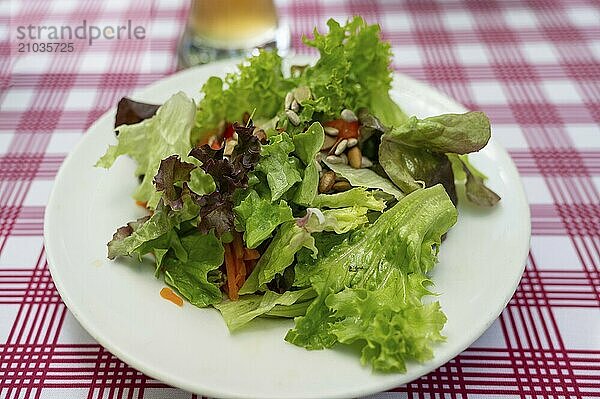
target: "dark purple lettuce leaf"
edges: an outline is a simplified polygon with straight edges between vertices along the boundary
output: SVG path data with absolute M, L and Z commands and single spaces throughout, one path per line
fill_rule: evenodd
M 135 101 L 127 97 L 123 97 L 119 102 L 117 108 L 117 112 L 114 125 L 115 129 L 122 124 L 129 125 L 138 123 L 155 115 L 160 105 L 150 104 Z
M 176 186 L 176 183 L 182 182 L 186 182 L 190 180 L 190 172 L 197 167 L 194 164 L 182 161 L 180 159 L 178 155 L 173 155 L 161 161 L 158 171 L 153 181 L 157 191 L 162 192 L 165 203 L 175 210 L 179 210 L 183 208 L 182 189 Z
M 261 146 L 258 138 L 253 135 L 254 126 L 250 120 L 247 127 L 234 123 L 234 130 L 238 135 L 238 143 L 235 147 L 230 158 L 224 157 L 224 148 L 214 149 L 206 144 L 191 150 L 189 155 L 202 162 L 200 168 L 213 177 L 216 188 L 214 192 L 200 196 L 191 196 L 200 207 L 200 218 L 198 227 L 201 232 L 206 233 L 214 229 L 218 237 L 228 231 L 232 231 L 234 227 L 233 196 L 237 189 L 248 187 L 248 172 L 252 171 L 260 159 Z

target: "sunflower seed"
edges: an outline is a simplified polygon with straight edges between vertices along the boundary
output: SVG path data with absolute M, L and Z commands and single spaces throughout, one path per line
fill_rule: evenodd
M 334 155 L 330 155 L 326 157 L 326 161 L 332 164 L 340 164 L 344 163 L 342 158 L 338 156 Z
M 298 102 L 294 99 L 291 104 L 290 109 L 294 111 L 294 112 L 298 112 L 300 108 L 300 106 Z
M 324 127 L 324 132 L 328 135 L 334 137 L 338 135 L 339 134 L 339 130 L 338 129 L 334 127 L 333 127 L 328 126 Z
M 349 138 L 347 143 L 347 147 L 350 148 L 351 148 L 357 145 L 358 141 L 358 139 L 356 138 Z
M 316 164 L 316 168 L 319 173 L 322 172 L 322 167 L 320 163 L 321 162 L 317 162 Z
M 349 122 L 354 122 L 358 121 L 358 119 L 353 111 L 349 109 L 344 109 L 341 113 L 341 117 L 344 121 Z
M 348 164 L 348 158 L 346 154 L 344 152 L 343 155 L 342 153 L 340 157 L 341 159 L 343 164 Z
M 345 151 L 347 147 L 348 141 L 347 139 L 344 139 L 340 141 L 335 149 L 334 153 L 339 156 L 340 155 Z
M 284 104 L 285 110 L 286 110 L 290 109 L 292 101 L 294 100 L 294 95 L 292 92 L 288 92 L 285 97 Z
M 295 126 L 299 125 L 300 123 L 300 119 L 298 115 L 292 110 L 287 110 L 286 112 L 286 116 L 287 116 L 289 121 Z
M 329 171 L 324 173 L 323 174 L 319 182 L 319 186 L 318 189 L 320 193 L 325 193 L 331 190 L 331 189 L 335 183 L 335 172 Z

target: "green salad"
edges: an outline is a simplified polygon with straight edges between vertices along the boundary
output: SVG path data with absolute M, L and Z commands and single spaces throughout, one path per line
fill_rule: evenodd
M 148 215 L 118 228 L 108 245 L 108 258 L 150 255 L 155 263 L 155 275 L 193 305 L 218 309 L 231 332 L 242 328 L 258 317 L 293 318 L 295 325 L 284 338 L 287 342 L 312 350 L 348 345 L 360 352 L 361 362 L 379 372 L 405 372 L 407 360 L 422 362 L 432 358 L 434 345 L 445 340 L 441 331 L 447 319 L 438 302 L 423 299 L 433 294 L 431 276 L 443 238 L 457 220 L 458 186 L 461 200 L 490 208 L 501 199 L 485 185 L 486 177 L 469 163 L 467 154 L 484 148 L 490 137 L 490 124 L 484 113 L 446 114 L 422 119 L 406 115 L 389 96 L 392 80 L 390 44 L 380 40 L 379 28 L 356 17 L 343 26 L 330 19 L 328 33 L 304 39 L 305 44 L 317 49 L 320 56 L 314 65 L 295 65 L 286 71 L 277 52 L 263 51 L 240 64 L 237 72 L 209 79 L 202 87 L 202 98 L 197 104 L 181 91 L 159 106 L 122 99 L 119 103 L 115 125 L 118 143 L 109 147 L 96 165 L 108 169 L 121 154 L 137 161 L 136 175 L 140 183 L 132 198 L 147 209 Z

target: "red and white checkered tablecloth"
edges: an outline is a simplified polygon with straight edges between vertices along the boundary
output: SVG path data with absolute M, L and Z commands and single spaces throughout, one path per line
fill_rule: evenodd
M 343 19 L 356 13 L 381 24 L 385 38 L 393 44 L 396 69 L 435 86 L 468 107 L 485 111 L 492 119 L 495 137 L 509 150 L 522 176 L 531 206 L 533 236 L 525 273 L 513 300 L 485 334 L 467 350 L 437 370 L 403 387 L 373 396 L 378 399 L 402 397 L 537 398 L 600 398 L 600 3 L 593 0 L 475 0 L 341 1 L 293 0 L 277 2 L 282 20 L 291 27 L 293 47 L 302 54 L 301 34 L 310 32 L 315 24 L 323 27 L 328 16 Z M 148 378 L 117 359 L 99 345 L 79 326 L 54 289 L 47 266 L 42 240 L 44 207 L 60 164 L 90 124 L 121 97 L 176 71 L 175 49 L 189 8 L 189 1 L 4 1 L 0 5 L 0 398 L 181 398 L 198 397 Z M 80 25 L 84 18 L 88 24 L 117 25 L 130 20 L 146 28 L 146 40 L 98 40 L 91 45 L 78 39 L 72 53 L 17 53 L 16 28 L 20 25 Z

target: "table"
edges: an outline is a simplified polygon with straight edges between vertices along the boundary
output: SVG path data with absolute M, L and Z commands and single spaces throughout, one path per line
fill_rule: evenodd
M 600 25 L 600 4 L 591 0 L 476 1 L 472 0 L 347 1 L 277 1 L 282 20 L 290 26 L 294 51 L 305 54 L 300 38 L 316 25 L 323 27 L 328 16 L 343 19 L 356 13 L 382 25 L 384 37 L 393 44 L 395 69 L 435 86 L 468 107 L 485 111 L 492 119 L 496 139 L 508 149 L 522 175 L 533 215 L 531 249 L 521 284 L 506 309 L 485 334 L 467 350 L 437 370 L 405 386 L 372 396 L 377 399 L 403 397 L 503 398 L 600 398 Z M 162 384 L 127 366 L 96 343 L 79 325 L 61 301 L 49 275 L 42 240 L 44 207 L 60 164 L 90 124 L 120 98 L 176 70 L 175 48 L 188 11 L 189 1 L 16 1 L 0 2 L 0 398 L 197 398 L 191 394 Z M 90 24 L 133 22 L 146 28 L 146 40 L 97 40 L 90 45 L 84 40 L 76 41 L 73 53 L 15 53 L 18 24 L 79 26 L 84 18 Z

